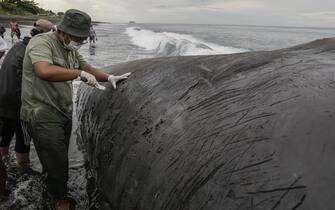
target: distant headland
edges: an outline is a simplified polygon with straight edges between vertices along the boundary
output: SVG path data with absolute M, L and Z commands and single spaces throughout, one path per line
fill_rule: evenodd
M 58 22 L 64 14 L 65 13 L 61 12 L 56 13 L 51 10 L 47 10 L 42 8 L 37 5 L 39 4 L 33 1 L 35 0 L 2 0 L 0 3 L 0 23 L 8 22 L 11 18 L 14 18 L 21 22 L 23 22 L 27 24 L 29 24 L 39 18 L 42 18 L 50 20 L 52 22 Z

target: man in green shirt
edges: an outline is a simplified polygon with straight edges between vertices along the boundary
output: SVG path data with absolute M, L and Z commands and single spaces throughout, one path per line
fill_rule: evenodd
M 117 81 L 127 79 L 130 73 L 119 76 L 110 75 L 96 69 L 87 63 L 78 52 L 79 47 L 84 43 L 89 35 L 89 31 L 91 23 L 91 19 L 89 15 L 79 10 L 69 9 L 65 14 L 58 26 L 56 32 L 38 35 L 31 39 L 26 49 L 23 65 L 21 119 L 27 123 L 31 135 L 38 155 L 44 170 L 47 175 L 46 180 L 47 190 L 55 200 L 55 205 L 56 209 L 70 209 L 70 201 L 67 196 L 68 167 L 68 149 L 72 123 L 72 80 L 79 77 L 89 85 L 97 87 L 99 81 L 110 81 L 115 89 Z

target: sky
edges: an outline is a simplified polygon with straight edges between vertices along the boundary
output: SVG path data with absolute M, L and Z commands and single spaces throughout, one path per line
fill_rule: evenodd
M 78 9 L 86 12 L 96 21 L 102 21 L 114 23 L 126 23 L 130 21 L 134 21 L 140 23 L 160 23 L 205 24 L 253 25 L 282 26 L 317 27 L 335 27 L 335 0 L 167 0 L 163 1 L 159 0 L 56 0 L 34 0 L 43 8 L 52 10 L 55 12 L 65 11 L 72 8 Z

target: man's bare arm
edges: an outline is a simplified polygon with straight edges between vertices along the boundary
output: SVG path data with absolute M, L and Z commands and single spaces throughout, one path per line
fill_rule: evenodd
M 34 67 L 36 75 L 43 80 L 49 81 L 52 82 L 61 82 L 75 79 L 79 76 L 81 71 L 76 69 L 71 69 L 71 70 L 54 65 L 44 61 L 41 61 L 34 64 Z

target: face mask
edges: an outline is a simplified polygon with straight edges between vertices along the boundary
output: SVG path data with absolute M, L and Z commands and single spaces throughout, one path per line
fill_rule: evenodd
M 74 51 L 79 50 L 84 43 L 80 43 L 73 41 L 70 39 L 70 43 L 68 44 L 65 43 L 65 41 L 63 41 L 64 48 L 67 50 Z
M 67 45 L 65 45 L 65 49 L 67 49 L 71 51 L 75 51 L 80 49 L 80 47 L 84 44 L 81 44 L 71 40 L 69 44 Z

